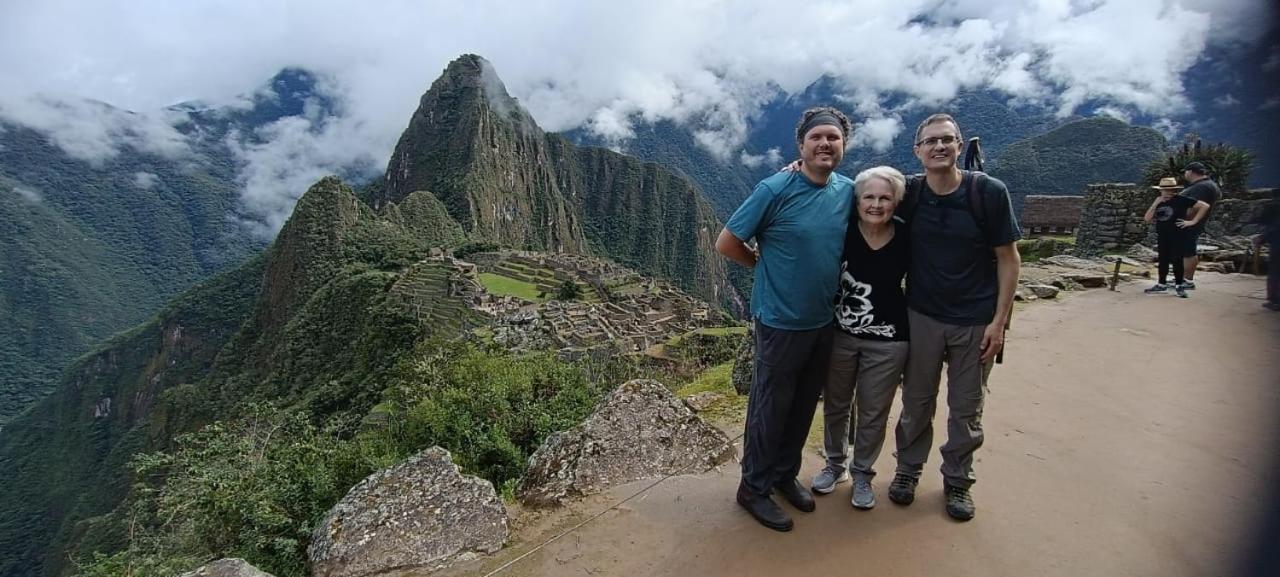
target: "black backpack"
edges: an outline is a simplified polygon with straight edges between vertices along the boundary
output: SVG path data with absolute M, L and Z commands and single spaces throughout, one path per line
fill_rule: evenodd
M 983 186 L 988 177 L 985 173 L 978 171 L 970 171 L 971 176 L 968 180 L 968 205 L 971 215 L 981 231 L 989 246 L 994 246 L 992 240 L 993 234 L 989 224 L 994 219 L 988 210 L 986 199 L 983 194 Z M 917 174 L 909 177 L 908 185 L 903 199 L 896 214 L 908 225 L 912 222 L 921 197 L 923 193 L 925 178 L 923 174 Z

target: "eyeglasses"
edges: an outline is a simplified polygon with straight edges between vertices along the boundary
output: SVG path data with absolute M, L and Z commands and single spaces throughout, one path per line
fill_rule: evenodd
M 956 143 L 959 139 L 953 135 L 945 135 L 947 136 L 925 138 L 915 143 L 918 146 L 933 147 L 940 143 L 948 146 Z

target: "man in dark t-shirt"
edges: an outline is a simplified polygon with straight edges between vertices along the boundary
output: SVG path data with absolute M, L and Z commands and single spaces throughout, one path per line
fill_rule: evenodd
M 1174 286 L 1177 296 L 1187 298 L 1184 276 L 1185 237 L 1186 231 L 1181 228 L 1187 226 L 1187 213 L 1196 206 L 1197 201 L 1189 197 L 1176 194 L 1179 187 L 1175 178 L 1162 178 L 1158 185 L 1151 188 L 1160 192 L 1144 215 L 1144 220 L 1149 223 L 1155 222 L 1157 234 L 1158 266 L 1158 283 L 1144 291 L 1146 294 L 1163 293 L 1168 290 L 1167 279 L 1170 267 L 1172 267 L 1176 284 Z
M 1198 266 L 1198 254 L 1197 243 L 1215 203 L 1221 198 L 1222 194 L 1218 184 L 1210 178 L 1208 168 L 1202 162 L 1190 162 L 1184 169 L 1183 178 L 1190 184 L 1180 194 L 1195 201 L 1196 208 L 1194 212 L 1189 212 L 1188 224 L 1182 234 L 1185 279 L 1184 288 L 1191 290 L 1195 288 L 1194 279 L 1196 267 Z
M 972 519 L 975 509 L 969 490 L 975 480 L 973 469 L 974 454 L 984 441 L 981 420 L 986 378 L 996 354 L 1003 348 L 1003 331 L 1011 311 L 1020 265 L 1015 242 L 1022 236 L 1012 213 L 1007 187 L 997 179 L 961 170 L 956 164 L 965 142 L 953 117 L 935 113 L 918 127 L 913 150 L 926 172 L 907 184 L 917 190 L 910 217 L 912 262 L 907 280 L 908 320 L 911 333 L 909 358 L 906 366 L 902 392 L 902 411 L 896 430 L 898 464 L 888 497 L 904 506 L 914 501 L 915 488 L 932 445 L 934 417 L 943 364 L 947 364 L 948 439 L 941 449 L 947 513 L 958 520 Z

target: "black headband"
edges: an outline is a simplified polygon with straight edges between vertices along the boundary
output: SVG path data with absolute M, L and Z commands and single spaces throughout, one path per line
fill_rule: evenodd
M 840 129 L 843 137 L 844 133 L 844 125 L 836 115 L 830 112 L 825 111 L 816 113 L 812 116 L 801 126 L 800 137 L 802 141 L 804 137 L 812 129 L 817 126 L 824 125 L 831 125 Z

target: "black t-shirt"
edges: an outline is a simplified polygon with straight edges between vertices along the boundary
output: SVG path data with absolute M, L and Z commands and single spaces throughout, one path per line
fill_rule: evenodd
M 998 292 L 995 257 L 992 247 L 1010 244 L 1022 237 L 1012 210 L 1008 190 L 1002 181 L 988 176 L 982 179 L 977 192 L 982 194 L 987 231 L 983 231 L 974 217 L 968 194 L 973 173 L 965 171 L 960 186 L 949 195 L 936 195 L 925 181 L 920 183 L 921 194 L 910 223 L 912 259 L 907 281 L 907 297 L 909 306 L 918 312 L 950 324 L 968 326 L 989 324 L 993 320 Z M 908 187 L 924 177 L 917 175 L 908 179 Z
M 858 228 L 856 207 L 847 229 L 835 307 L 836 326 L 847 334 L 861 338 L 890 341 L 905 341 L 909 337 L 906 310 L 906 299 L 902 289 L 902 282 L 908 270 L 910 257 L 910 242 L 906 226 L 894 220 L 895 232 L 893 238 L 879 250 L 872 250 Z
M 1188 211 L 1197 201 L 1189 196 L 1175 195 L 1168 200 L 1157 206 L 1154 217 L 1158 236 L 1171 237 L 1178 234 L 1182 229 L 1177 228 L 1176 224 L 1178 220 L 1185 219 Z
M 1193 199 L 1193 201 L 1202 201 L 1209 205 L 1208 211 L 1194 229 L 1188 229 L 1192 232 L 1198 232 L 1202 230 L 1207 223 L 1215 204 L 1221 197 L 1221 191 L 1216 182 L 1209 178 L 1205 178 L 1188 186 L 1181 192 L 1179 196 L 1187 197 Z

